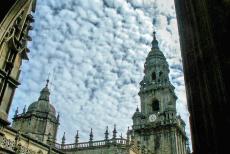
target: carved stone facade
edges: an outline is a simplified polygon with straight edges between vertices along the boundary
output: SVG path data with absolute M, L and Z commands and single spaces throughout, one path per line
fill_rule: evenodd
M 35 9 L 35 0 L 21 0 L 19 1 L 15 1 L 15 3 L 11 3 L 12 7 L 8 10 L 6 14 L 2 19 L 0 25 L 0 117 L 1 123 L 9 124 L 7 121 L 8 115 L 15 89 L 20 83 L 19 82 L 20 68 L 23 60 L 27 60 L 28 58 L 27 53 L 30 51 L 27 47 L 27 41 L 31 40 L 30 36 L 28 36 L 28 31 L 32 29 L 30 23 L 34 21 L 33 17 L 30 13 Z
M 0 138 L 0 153 L 3 154 L 13 154 L 11 153 L 20 154 L 61 154 L 65 154 L 59 150 L 56 149 L 52 146 L 45 144 L 34 139 L 9 127 L 5 127 L 7 128 L 1 128 L 0 133 L 1 133 Z

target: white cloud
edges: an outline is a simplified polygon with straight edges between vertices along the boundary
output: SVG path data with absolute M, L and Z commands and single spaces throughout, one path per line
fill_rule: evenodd
M 93 127 L 95 139 L 102 139 L 105 128 L 108 124 L 111 132 L 114 124 L 117 124 L 118 131 L 124 134 L 128 126 L 132 125 L 131 117 L 136 107 L 140 102 L 138 94 L 139 84 L 143 76 L 143 68 L 146 57 L 150 49 L 152 39 L 153 21 L 154 23 L 154 28 L 157 32 L 160 47 L 164 53 L 170 66 L 170 79 L 175 87 L 175 91 L 178 98 L 177 105 L 178 111 L 187 124 L 186 130 L 189 135 L 188 113 L 186 105 L 186 101 L 180 52 L 178 32 L 173 0 L 98 0 L 68 0 L 62 1 L 51 0 L 47 1 L 37 1 L 34 29 L 31 33 L 33 40 L 30 46 L 31 52 L 29 55 L 30 61 L 23 64 L 21 78 L 22 84 L 17 90 L 10 115 L 12 118 L 13 113 L 17 106 L 27 106 L 38 98 L 39 92 L 44 85 L 49 72 L 51 72 L 51 99 L 57 111 L 61 113 L 61 123 L 58 133 L 58 142 L 65 130 L 67 142 L 73 142 L 76 131 L 80 130 L 80 141 L 87 141 L 89 136 L 90 128 Z

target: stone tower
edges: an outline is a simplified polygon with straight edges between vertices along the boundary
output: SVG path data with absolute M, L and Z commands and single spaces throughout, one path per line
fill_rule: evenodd
M 36 139 L 42 142 L 47 143 L 48 138 L 53 144 L 56 139 L 57 131 L 59 123 L 59 114 L 56 118 L 56 112 L 54 106 L 50 104 L 49 96 L 50 94 L 48 87 L 48 79 L 45 87 L 41 90 L 40 95 L 40 96 L 37 101 L 33 103 L 29 106 L 27 112 L 25 108 L 24 109 L 22 114 L 18 114 L 18 111 L 16 110 L 13 120 L 13 122 L 12 127 L 17 130 L 19 130 L 23 133 L 27 134 L 35 139 Z
M 145 74 L 143 79 L 140 83 L 140 89 L 139 94 L 141 102 L 141 110 L 137 109 L 133 116 L 133 131 L 135 140 L 143 147 L 147 148 L 150 151 L 155 154 L 186 154 L 186 143 L 185 124 L 180 117 L 176 115 L 176 102 L 177 98 L 174 92 L 174 88 L 169 79 L 169 67 L 165 57 L 158 47 L 158 41 L 156 40 L 155 31 L 153 35 L 152 47 L 146 59 L 144 67 L 144 72 Z

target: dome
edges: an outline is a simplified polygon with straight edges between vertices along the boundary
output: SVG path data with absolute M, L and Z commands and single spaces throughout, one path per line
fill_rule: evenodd
M 147 59 L 155 58 L 159 58 L 163 60 L 165 60 L 166 59 L 162 51 L 158 48 L 159 49 L 152 49 L 149 53 Z
M 33 103 L 28 107 L 28 111 L 26 112 L 36 112 L 34 111 L 38 112 L 49 113 L 53 115 L 56 115 L 56 111 L 53 105 L 52 105 L 47 101 L 41 100 L 39 100 Z
M 36 112 L 47 113 L 51 114 L 55 116 L 56 115 L 56 111 L 54 107 L 49 101 L 49 97 L 50 93 L 48 87 L 48 80 L 47 83 L 45 87 L 41 90 L 39 99 L 37 99 L 39 100 L 33 103 L 28 107 L 28 111 L 26 112 Z

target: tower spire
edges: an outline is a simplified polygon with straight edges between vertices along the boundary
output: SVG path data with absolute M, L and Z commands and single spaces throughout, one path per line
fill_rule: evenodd
M 143 79 L 140 83 L 141 87 L 141 90 L 145 91 L 143 87 L 154 87 L 169 84 L 169 77 L 168 79 L 169 71 L 169 67 L 165 57 L 163 53 L 159 48 L 158 43 L 158 41 L 156 37 L 156 33 L 157 32 L 153 31 L 153 35 L 152 46 L 151 50 L 148 55 L 145 62 L 144 67 L 144 71 L 145 75 Z M 170 86 L 172 85 L 168 85 L 166 86 Z M 152 84 L 153 83 L 155 84 Z
M 41 90 L 39 100 L 49 101 L 49 98 L 50 92 L 48 88 L 49 80 L 48 78 L 46 81 L 46 83 L 45 87 Z

